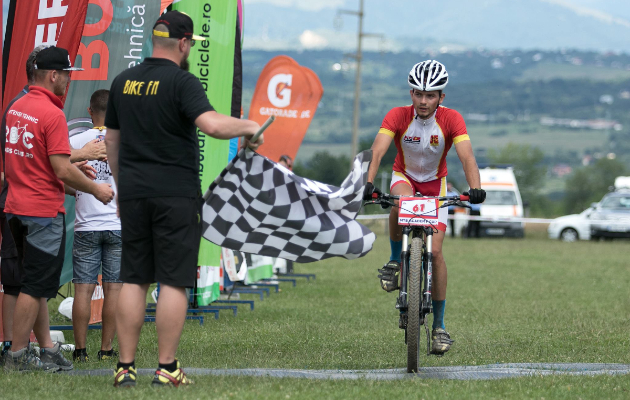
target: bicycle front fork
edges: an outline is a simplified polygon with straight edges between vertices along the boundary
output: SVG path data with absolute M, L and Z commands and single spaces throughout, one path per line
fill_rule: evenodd
M 409 268 L 409 235 L 413 229 L 410 227 L 403 227 L 402 234 L 402 243 L 401 264 L 400 277 L 401 275 L 400 288 L 400 295 L 397 301 L 396 308 L 400 309 L 401 312 L 406 312 L 408 306 L 407 299 L 408 272 Z
M 425 284 L 424 299 L 423 304 L 424 306 L 422 312 L 424 315 L 432 313 L 432 248 L 432 240 L 433 232 L 431 231 L 426 233 L 426 246 L 425 257 L 426 262 L 423 266 L 425 270 Z

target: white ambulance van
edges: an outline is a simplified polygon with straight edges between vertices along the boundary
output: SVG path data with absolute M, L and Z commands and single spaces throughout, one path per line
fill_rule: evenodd
M 479 170 L 481 181 L 481 188 L 486 191 L 486 200 L 480 205 L 480 216 L 496 219 L 497 220 L 481 221 L 480 226 L 479 233 L 481 237 L 507 237 L 524 238 L 524 222 L 506 221 L 506 218 L 514 217 L 521 218 L 524 216 L 523 204 L 512 167 L 506 167 L 501 168 L 495 167 L 482 168 Z

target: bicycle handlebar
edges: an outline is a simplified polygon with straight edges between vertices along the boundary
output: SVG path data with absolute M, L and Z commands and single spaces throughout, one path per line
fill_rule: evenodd
M 376 187 L 372 195 L 373 201 L 379 201 L 383 200 L 387 201 L 400 199 L 402 197 L 420 197 L 418 196 L 407 196 L 393 195 L 385 193 L 381 193 Z M 469 201 L 469 197 L 468 192 L 464 192 L 462 195 L 446 196 L 419 196 L 425 198 L 436 199 L 439 201 Z

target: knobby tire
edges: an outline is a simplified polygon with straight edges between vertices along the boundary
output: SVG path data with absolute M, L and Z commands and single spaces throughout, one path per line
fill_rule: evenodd
M 409 262 L 408 283 L 408 298 L 407 327 L 406 331 L 407 337 L 407 373 L 418 372 L 418 367 L 420 344 L 420 317 L 422 298 L 422 292 L 421 288 L 422 280 L 422 270 L 421 266 L 422 254 L 422 237 L 412 237 Z

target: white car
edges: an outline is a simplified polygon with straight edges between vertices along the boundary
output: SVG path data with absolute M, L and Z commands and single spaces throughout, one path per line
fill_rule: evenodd
M 566 242 L 574 242 L 578 240 L 590 240 L 591 234 L 591 222 L 590 217 L 594 210 L 594 206 L 598 203 L 594 203 L 593 205 L 579 214 L 574 214 L 560 217 L 553 220 L 548 227 L 548 234 L 550 239 L 559 239 Z

